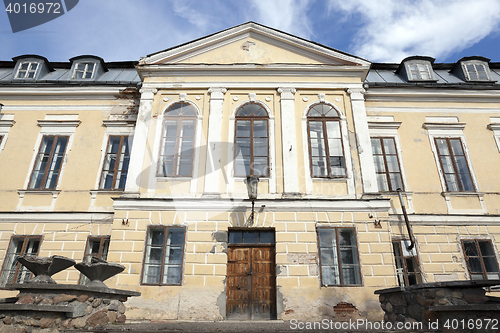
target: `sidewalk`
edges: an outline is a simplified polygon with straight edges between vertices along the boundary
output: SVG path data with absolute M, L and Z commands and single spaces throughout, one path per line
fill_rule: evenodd
M 178 321 L 148 322 L 134 322 L 121 325 L 108 325 L 100 329 L 64 331 L 67 333 L 86 332 L 106 333 L 133 332 L 149 333 L 160 332 L 179 333 L 177 332 L 196 333 L 205 332 L 209 333 L 214 332 L 244 333 L 269 332 L 281 333 L 290 332 L 302 332 L 306 333 L 315 332 L 337 332 L 348 333 L 352 332 L 361 333 L 372 332 L 364 330 L 353 330 L 317 329 L 313 330 L 299 329 L 288 322 L 280 320 L 273 320 L 271 321 Z M 381 333 L 389 332 L 394 333 L 398 332 L 411 333 L 415 331 L 400 331 L 394 330 L 390 331 L 382 330 L 378 330 L 373 332 Z M 418 333 L 424 333 L 428 331 L 418 331 Z

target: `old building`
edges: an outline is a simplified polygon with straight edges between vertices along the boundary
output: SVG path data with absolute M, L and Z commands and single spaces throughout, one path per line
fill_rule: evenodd
M 25 281 L 29 275 L 16 264 L 15 258 L 22 254 L 63 255 L 79 261 L 95 256 L 125 265 L 125 271 L 107 282 L 108 286 L 140 291 L 143 296 L 128 300 L 128 319 L 313 319 L 334 318 L 346 313 L 378 321 L 384 316 L 374 291 L 385 287 L 437 281 L 499 278 L 497 245 L 500 241 L 500 179 L 495 177 L 500 158 L 499 64 L 480 57 L 463 58 L 455 64 L 436 64 L 430 57 L 410 57 L 397 64 L 379 64 L 251 22 L 143 58 L 138 62 L 107 63 L 95 56 L 78 56 L 65 63 L 52 63 L 40 56 L 28 55 L 0 63 L 0 185 L 0 258 L 3 262 L 0 282 Z M 86 283 L 72 268 L 53 277 L 60 283 Z M 247 176 L 258 178 L 257 199 L 250 200 L 247 191 Z M 410 228 L 405 224 L 397 188 L 407 209 Z

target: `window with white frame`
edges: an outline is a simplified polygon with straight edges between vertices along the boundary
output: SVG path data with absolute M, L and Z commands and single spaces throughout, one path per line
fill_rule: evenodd
M 184 247 L 186 228 L 174 226 L 149 226 L 147 233 L 147 237 L 143 262 L 143 270 L 141 283 L 149 285 L 180 285 L 182 281 L 182 271 L 184 252 Z
M 307 117 L 309 144 L 309 154 L 311 169 L 311 176 L 321 178 L 338 178 L 346 176 L 345 160 L 344 155 L 341 132 L 340 117 L 337 111 L 330 105 L 323 103 L 312 106 L 308 112 Z
M 446 137 L 444 138 L 434 138 L 441 167 L 443 173 L 446 186 L 448 192 L 454 192 L 475 191 L 466 155 L 465 154 L 462 143 L 461 138 L 452 138 Z
M 372 137 L 371 140 L 373 157 L 375 162 L 375 169 L 377 178 L 377 182 L 379 191 L 395 191 L 398 189 L 404 190 L 399 158 L 396 147 L 395 138 L 391 137 Z
M 427 63 L 418 63 L 414 62 L 412 63 L 408 63 L 407 66 L 408 71 L 409 75 L 409 80 L 420 80 L 424 81 L 429 80 L 433 80 L 433 79 L 430 67 Z
M 489 73 L 489 68 L 485 63 L 476 61 L 472 61 L 474 62 L 462 62 L 462 67 L 466 77 L 468 81 L 488 81 L 490 80 Z
M 463 130 L 466 124 L 458 122 L 458 117 L 442 117 L 425 117 L 428 122 L 424 122 L 424 126 L 428 131 L 431 148 L 433 152 L 440 179 L 445 197 L 452 195 L 471 195 L 478 196 L 479 190 L 468 151 L 466 139 Z
M 58 180 L 61 170 L 66 148 L 69 138 L 68 136 L 60 136 L 44 135 L 35 162 L 28 187 L 29 189 L 48 190 L 56 188 Z
M 252 175 L 265 177 L 269 177 L 269 140 L 268 121 L 269 117 L 267 112 L 262 106 L 257 103 L 250 102 L 240 107 L 235 116 L 236 121 L 235 142 L 236 142 L 234 172 L 235 176 L 239 176 L 243 177 Z
M 15 78 L 20 79 L 31 79 L 35 78 L 37 70 L 39 67 L 39 63 L 37 62 L 22 62 L 19 66 Z
M 361 285 L 361 280 L 360 265 L 359 263 L 356 233 L 354 228 L 326 227 L 318 227 L 317 231 L 319 247 L 321 284 L 325 286 L 344 285 Z
M 27 268 L 18 263 L 18 258 L 22 256 L 29 255 L 36 256 L 38 253 L 42 239 L 42 236 L 12 236 L 10 242 L 4 261 L 0 278 L 0 286 L 4 286 L 9 283 L 25 283 L 31 279 L 32 274 Z
M 129 140 L 129 136 L 118 136 L 110 135 L 108 141 L 108 145 L 107 145 L 105 158 L 103 166 L 99 188 L 101 189 L 122 190 L 125 188 L 130 158 Z
M 164 120 L 162 136 L 162 147 L 160 153 L 158 170 L 157 174 L 160 176 L 179 177 L 191 177 L 193 168 L 194 150 L 197 116 L 196 109 L 189 103 L 180 102 L 173 105 L 167 109 L 164 116 Z
M 94 70 L 96 66 L 95 63 L 91 62 L 81 62 L 76 64 L 73 76 L 74 79 L 91 79 L 93 76 Z

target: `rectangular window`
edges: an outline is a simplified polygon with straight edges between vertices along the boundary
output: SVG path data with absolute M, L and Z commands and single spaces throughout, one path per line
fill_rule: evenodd
M 12 236 L 8 250 L 4 261 L 1 278 L 0 279 L 0 285 L 3 286 L 10 283 L 24 283 L 31 279 L 31 272 L 19 263 L 18 262 L 18 257 L 26 255 L 38 255 L 41 241 L 41 236 Z
M 320 257 L 320 267 L 321 281 L 323 286 L 346 285 L 360 285 L 361 281 L 360 268 L 358 255 L 357 242 L 354 228 L 347 228 L 325 227 L 317 229 Z
M 130 157 L 129 144 L 128 142 L 129 136 L 110 136 L 107 147 L 105 159 L 103 166 L 99 189 L 111 189 L 116 190 L 125 188 Z
M 329 177 L 333 178 L 346 176 L 344 156 L 342 144 L 340 125 L 340 121 L 332 121 L 322 120 L 322 121 L 308 120 L 309 133 L 310 155 L 310 161 L 312 168 L 312 177 Z
M 489 77 L 486 68 L 484 64 L 474 63 L 464 64 L 463 67 L 465 70 L 466 74 L 469 81 L 489 81 Z
M 20 64 L 16 77 L 16 78 L 21 79 L 32 79 L 35 77 L 37 69 L 38 69 L 38 63 L 34 62 L 24 62 Z
M 95 64 L 90 62 L 81 62 L 83 63 L 78 63 L 75 68 L 75 70 L 73 78 L 78 79 L 91 79 L 93 75 Z
M 379 191 L 395 191 L 399 188 L 404 190 L 399 160 L 397 152 L 394 138 L 390 137 L 379 138 L 371 138 L 372 150 L 374 159 L 377 178 L 377 182 Z
M 468 164 L 460 138 L 435 138 L 435 142 L 445 181 L 448 192 L 452 192 L 475 191 L 471 176 Z
M 92 258 L 97 258 L 106 261 L 109 247 L 110 237 L 108 236 L 100 236 L 96 237 L 88 237 L 85 253 L 83 260 L 84 263 L 91 263 Z M 79 284 L 86 285 L 90 280 L 81 273 Z
M 462 245 L 469 272 L 472 280 L 493 280 L 500 279 L 499 269 L 495 253 L 492 244 L 490 240 L 479 240 L 476 239 L 472 240 L 462 240 Z
M 61 169 L 68 140 L 69 140 L 69 136 L 44 136 L 41 143 L 29 184 L 29 189 L 55 189 L 57 185 L 57 182 Z
M 396 240 L 392 242 L 395 260 L 397 278 L 400 286 L 407 286 L 422 283 L 416 251 L 416 247 L 413 247 L 410 251 L 408 248 L 410 241 L 406 240 Z
M 417 63 L 413 63 L 408 65 L 410 73 L 410 79 L 415 80 L 432 80 L 432 77 L 428 65 L 424 64 Z
M 163 148 L 160 155 L 160 163 L 159 174 L 163 176 L 179 176 L 190 177 L 192 174 L 194 150 L 195 128 L 196 119 L 190 119 L 186 117 L 175 119 L 172 117 L 165 119 L 163 135 Z
M 163 227 L 155 226 L 148 228 L 147 241 L 145 249 L 143 265 L 142 284 L 161 285 L 180 285 L 181 283 L 183 260 L 184 255 L 185 227 Z

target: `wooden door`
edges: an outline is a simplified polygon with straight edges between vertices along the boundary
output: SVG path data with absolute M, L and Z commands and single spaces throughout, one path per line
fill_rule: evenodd
M 276 319 L 276 289 L 275 274 L 274 247 L 260 247 L 228 247 L 228 253 L 226 314 L 228 319 L 243 320 L 255 320 Z

